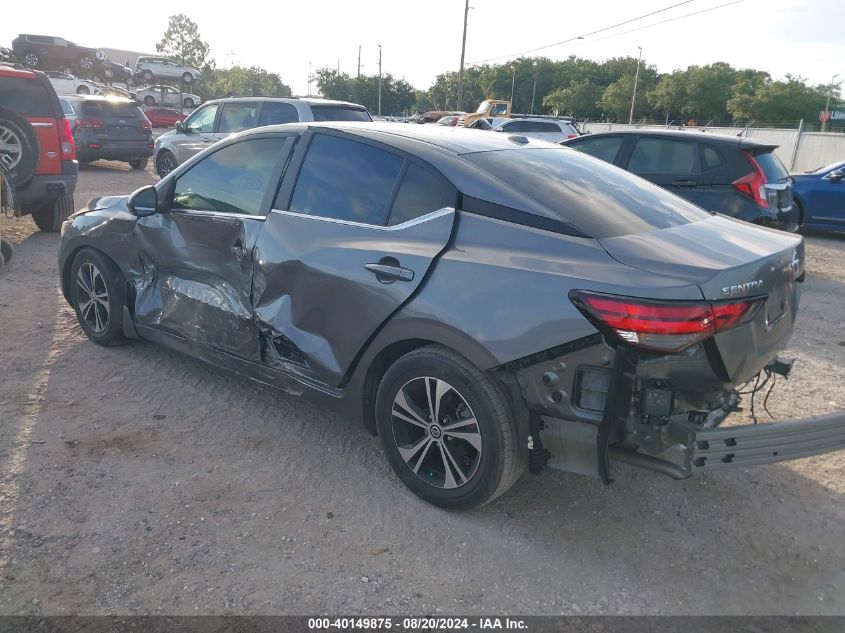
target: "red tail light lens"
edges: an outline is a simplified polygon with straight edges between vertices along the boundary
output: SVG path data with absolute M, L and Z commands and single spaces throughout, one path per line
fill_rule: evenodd
M 578 291 L 572 291 L 570 298 L 592 323 L 618 340 L 642 349 L 673 353 L 677 353 L 714 335 L 752 320 L 766 297 L 760 297 L 733 302 L 664 302 Z
M 143 129 L 152 129 L 152 125 L 150 120 L 145 116 L 143 116 L 139 123 L 140 128 Z
M 753 199 L 759 206 L 768 207 L 768 202 L 765 187 L 767 181 L 763 170 L 750 152 L 745 151 L 744 154 L 752 169 L 750 173 L 733 182 L 733 186 L 739 191 L 745 195 Z
M 61 149 L 61 160 L 74 160 L 77 158 L 76 153 L 76 146 L 71 131 L 69 121 L 66 119 L 61 119 L 58 123 L 58 130 Z
M 104 127 L 104 121 L 97 119 L 77 119 L 77 125 L 81 128 L 100 128 Z

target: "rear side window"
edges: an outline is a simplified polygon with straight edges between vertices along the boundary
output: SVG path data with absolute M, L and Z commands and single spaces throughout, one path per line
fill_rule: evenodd
M 67 116 L 70 116 L 74 114 L 74 110 L 72 106 L 68 100 L 60 98 L 59 100 L 64 114 Z
M 408 221 L 445 207 L 455 207 L 455 192 L 427 170 L 413 163 L 410 163 L 400 186 L 398 193 L 391 210 L 388 225 L 395 225 Z
M 620 136 L 602 136 L 591 138 L 570 146 L 577 151 L 585 153 L 610 163 L 613 162 L 623 143 L 623 138 Z
M 54 117 L 50 96 L 39 80 L 16 77 L 1 77 L 0 82 L 0 107 L 8 109 L 24 116 L 43 117 Z
M 384 226 L 397 177 L 404 161 L 397 156 L 374 147 L 346 139 L 318 133 L 312 140 L 297 181 L 290 206 L 291 211 L 324 217 Z
M 759 153 L 753 156 L 762 169 L 766 177 L 767 182 L 774 183 L 784 181 L 788 176 L 786 169 L 773 151 Z
M 333 105 L 331 106 L 311 106 L 314 121 L 363 121 L 368 122 L 372 120 L 366 109 L 352 107 L 339 105 Z
M 210 211 L 255 215 L 260 213 L 264 195 L 279 158 L 285 138 L 264 138 L 246 140 L 223 148 L 204 158 L 179 177 L 174 186 L 173 209 Z
M 543 217 L 570 223 L 588 235 L 598 238 L 632 234 L 667 228 L 709 218 L 710 214 L 683 199 L 636 176 L 609 164 L 562 148 L 502 150 L 465 154 L 464 158 L 526 197 L 544 206 Z
M 299 120 L 298 112 L 294 106 L 288 103 L 278 102 L 264 102 L 261 108 L 258 126 L 262 126 L 298 122 Z
M 720 153 L 715 148 L 707 146 L 703 146 L 702 153 L 702 167 L 703 171 L 710 171 L 719 168 L 723 163 Z
M 693 172 L 695 161 L 694 155 L 695 149 L 694 143 L 680 140 L 651 138 L 646 137 L 638 139 L 628 164 L 628 170 L 637 174 L 658 173 L 669 173 L 688 174 Z
M 224 103 L 218 126 L 218 133 L 233 133 L 256 127 L 257 123 L 257 108 L 258 104 L 254 102 L 249 102 L 243 103 L 240 102 L 236 103 Z

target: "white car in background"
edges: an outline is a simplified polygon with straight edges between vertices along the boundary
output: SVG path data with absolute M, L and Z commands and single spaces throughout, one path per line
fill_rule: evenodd
M 579 133 L 572 123 L 565 119 L 544 118 L 539 117 L 535 118 L 516 118 L 493 120 L 493 131 L 531 137 L 556 143 L 560 143 L 568 139 L 578 137 Z
M 66 94 L 101 94 L 101 86 L 93 82 L 78 78 L 70 74 L 58 71 L 46 71 L 45 73 L 53 86 L 57 94 L 61 95 Z
M 192 108 L 200 104 L 202 101 L 201 97 L 192 93 L 182 92 L 170 86 L 162 85 L 153 85 L 142 88 L 136 91 L 135 96 L 136 100 L 148 106 L 153 106 L 158 105 L 180 107 Z
M 138 58 L 135 68 L 137 75 L 141 75 L 145 81 L 149 83 L 155 78 L 180 79 L 186 84 L 190 84 L 194 81 L 202 78 L 200 71 L 192 67 L 183 65 L 176 61 L 166 57 L 156 56 L 142 56 Z

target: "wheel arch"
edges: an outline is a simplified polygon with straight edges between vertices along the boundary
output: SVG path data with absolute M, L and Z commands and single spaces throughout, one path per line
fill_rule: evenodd
M 126 271 L 121 266 L 109 253 L 102 249 L 87 243 L 82 243 L 75 246 L 67 255 L 63 262 L 60 274 L 60 280 L 62 293 L 66 300 L 70 303 L 72 299 L 70 295 L 71 279 L 71 273 L 74 261 L 80 251 L 86 249 L 97 252 L 108 259 L 123 275 L 125 284 L 125 306 L 129 309 L 131 313 L 134 313 L 134 288 L 128 280 L 129 278 Z

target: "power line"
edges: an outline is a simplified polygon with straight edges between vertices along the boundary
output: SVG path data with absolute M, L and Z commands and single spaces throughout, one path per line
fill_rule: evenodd
M 625 31 L 611 34 L 607 36 L 592 41 L 596 42 L 601 41 L 626 34 L 643 30 L 680 19 L 694 16 L 712 11 L 729 6 L 738 4 L 746 0 L 734 0 L 734 1 L 712 7 L 698 11 L 667 19 L 648 25 Z
M 688 4 L 697 0 L 683 0 L 683 1 L 663 8 L 637 17 L 631 18 L 622 22 L 593 31 L 573 38 L 535 48 L 518 53 L 493 57 L 471 63 L 470 65 L 475 65 L 499 59 L 518 57 L 557 46 L 597 34 L 659 14 L 680 6 Z

